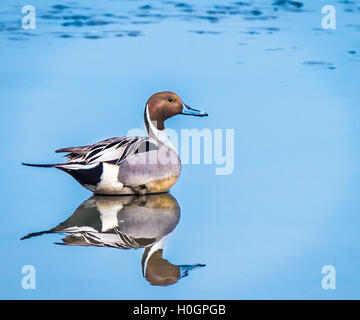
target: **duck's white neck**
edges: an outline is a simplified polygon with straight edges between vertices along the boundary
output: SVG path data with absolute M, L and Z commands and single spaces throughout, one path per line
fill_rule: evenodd
M 150 138 L 161 142 L 162 143 L 174 149 L 175 149 L 173 145 L 169 139 L 165 129 L 161 130 L 158 129 L 151 120 L 149 114 L 148 105 L 146 105 L 146 120 L 148 124 L 148 134 Z
M 169 236 L 169 234 L 168 234 L 162 238 L 151 247 L 147 255 L 144 263 L 143 272 L 144 276 L 146 273 L 147 265 L 150 258 L 153 254 L 159 250 L 163 249 L 165 245 L 168 240 Z

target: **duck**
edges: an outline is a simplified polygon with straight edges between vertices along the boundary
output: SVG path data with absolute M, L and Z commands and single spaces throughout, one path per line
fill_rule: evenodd
M 192 108 L 185 104 L 178 94 L 170 91 L 164 91 L 153 94 L 146 102 L 144 112 L 144 121 L 148 137 L 128 137 L 124 136 L 107 139 L 90 145 L 63 148 L 55 151 L 57 153 L 66 153 L 67 161 L 63 163 L 51 164 L 43 164 L 21 163 L 25 166 L 35 167 L 56 168 L 70 175 L 81 185 L 95 194 L 102 195 L 115 195 L 152 194 L 168 192 L 177 181 L 181 172 L 181 163 L 179 155 L 167 135 L 164 124 L 166 120 L 177 115 L 186 115 L 200 117 L 209 116 L 206 112 Z
M 28 239 L 46 234 L 60 234 L 65 236 L 57 245 L 85 247 L 98 247 L 119 249 L 124 250 L 128 249 L 143 250 L 141 261 L 141 269 L 143 277 L 151 286 L 168 286 L 176 283 L 194 270 L 203 268 L 206 264 L 174 264 L 163 257 L 165 245 L 180 221 L 180 207 L 175 197 L 168 193 L 147 195 L 122 195 L 116 196 L 94 195 L 81 203 L 71 216 L 51 229 L 39 232 L 34 232 L 24 236 L 21 240 Z

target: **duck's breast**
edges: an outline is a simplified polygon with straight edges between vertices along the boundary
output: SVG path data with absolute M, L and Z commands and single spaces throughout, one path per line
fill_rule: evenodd
M 171 186 L 175 183 L 180 175 L 181 169 L 181 164 L 180 159 L 176 151 L 171 147 L 162 145 L 159 149 L 135 154 L 131 156 L 124 161 L 120 163 L 120 167 L 119 171 L 118 180 L 126 186 L 133 188 L 145 189 L 146 192 L 161 192 L 168 191 Z

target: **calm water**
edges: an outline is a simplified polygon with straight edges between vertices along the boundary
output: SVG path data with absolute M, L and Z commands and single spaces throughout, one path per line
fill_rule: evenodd
M 303 5 L 286 1 L 186 1 L 97 1 L 67 2 L 38 0 L 31 2 L 37 9 L 37 30 L 23 30 L 20 25 L 22 1 L 1 1 L 0 46 L 0 138 L 1 224 L 0 228 L 1 274 L 0 299 L 274 299 L 313 298 L 327 299 L 360 298 L 359 250 L 360 204 L 359 92 L 360 69 L 360 1 L 302 1 Z M 235 167 L 232 175 L 215 176 L 216 164 L 184 165 L 181 176 L 169 195 L 135 198 L 95 198 L 68 176 L 56 170 L 21 167 L 20 162 L 59 162 L 62 158 L 52 152 L 58 148 L 95 142 L 110 137 L 124 135 L 132 128 L 143 128 L 142 115 L 145 101 L 153 92 L 171 90 L 179 93 L 188 104 L 206 110 L 210 117 L 199 119 L 179 116 L 168 121 L 167 126 L 179 131 L 184 128 L 235 129 Z M 327 31 L 321 28 L 321 7 L 329 3 L 337 9 L 337 30 Z M 321 285 L 323 265 L 333 265 L 336 269 L 336 290 L 324 290 Z M 36 290 L 24 290 L 21 285 L 23 265 L 33 265 L 36 270 Z

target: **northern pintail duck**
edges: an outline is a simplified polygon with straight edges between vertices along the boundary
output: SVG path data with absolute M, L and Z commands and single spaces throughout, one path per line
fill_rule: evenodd
M 164 247 L 169 237 L 176 227 L 180 219 L 180 208 L 175 198 L 166 192 L 165 194 L 148 195 L 112 196 L 93 196 L 80 205 L 72 215 L 66 220 L 50 230 L 31 233 L 21 239 L 27 239 L 45 234 L 66 234 L 59 244 L 70 246 L 84 246 L 109 247 L 119 249 L 144 249 L 141 261 L 141 267 L 144 278 L 153 285 L 165 286 L 173 284 L 188 275 L 190 271 L 206 265 L 200 264 L 187 264 L 179 265 L 173 264 L 163 257 Z
M 189 108 L 176 93 L 168 91 L 153 94 L 147 101 L 144 112 L 144 121 L 149 137 L 122 137 L 112 138 L 90 145 L 60 149 L 55 152 L 59 153 L 66 152 L 68 160 L 64 163 L 56 164 L 34 164 L 22 163 L 27 166 L 44 167 L 53 167 L 61 170 L 69 174 L 83 186 L 96 194 L 141 194 L 167 192 L 175 183 L 180 175 L 181 169 L 181 162 L 176 150 L 171 143 L 166 133 L 164 124 L 165 120 L 179 114 L 190 115 L 202 117 L 208 115 L 204 111 Z

